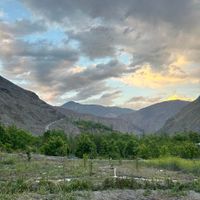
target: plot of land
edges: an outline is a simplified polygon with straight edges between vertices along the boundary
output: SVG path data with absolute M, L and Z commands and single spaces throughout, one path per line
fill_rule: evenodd
M 20 154 L 5 154 L 1 153 L 0 168 L 0 181 L 1 185 L 0 194 L 1 192 L 0 199 L 86 199 L 168 199 L 182 199 L 200 199 L 200 194 L 196 193 L 200 185 L 198 180 L 200 175 L 197 173 L 188 172 L 179 170 L 178 171 L 155 167 L 155 160 L 152 165 L 152 161 L 148 161 L 116 160 L 89 160 L 75 159 L 69 159 L 61 157 L 50 157 L 39 155 L 32 155 L 32 158 L 30 162 L 27 161 L 26 155 Z M 193 189 L 192 184 L 197 184 L 194 188 L 195 192 L 189 190 Z M 115 170 L 117 174 L 113 174 Z

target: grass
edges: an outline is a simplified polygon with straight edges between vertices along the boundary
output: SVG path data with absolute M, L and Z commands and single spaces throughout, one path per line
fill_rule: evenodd
M 200 160 L 189 160 L 176 157 L 163 157 L 165 158 L 161 158 L 144 161 L 147 166 L 150 166 L 164 169 L 176 171 L 181 171 L 187 173 L 191 173 L 196 175 L 200 175 Z
M 12 154 L 2 153 L 0 159 L 0 199 L 18 199 L 18 196 L 28 194 L 49 196 L 48 199 L 75 199 L 73 193 L 79 191 L 88 195 L 92 191 L 97 191 L 115 189 L 142 189 L 148 191 L 144 194 L 149 195 L 151 190 L 171 190 L 171 194 L 181 194 L 188 190 L 192 190 L 200 192 L 200 181 L 198 181 L 200 177 L 200 161 L 196 160 L 186 160 L 178 158 L 162 158 L 143 161 L 139 161 L 138 166 L 134 160 L 124 160 L 119 162 L 118 160 L 99 160 L 97 159 L 92 161 L 92 174 L 91 171 L 90 160 L 84 163 L 84 159 L 69 159 L 61 157 L 52 157 L 37 155 L 32 155 L 32 159 L 29 163 L 26 158 L 17 154 Z M 117 176 L 121 177 L 126 176 L 128 178 L 113 178 L 113 168 L 117 168 Z M 157 168 L 165 169 L 163 172 Z M 175 178 L 177 182 L 171 181 Z M 145 179 L 141 180 L 140 181 L 140 177 Z M 70 177 L 71 181 L 67 182 Z M 198 179 L 195 182 L 194 179 Z M 56 197 L 52 195 L 57 195 Z

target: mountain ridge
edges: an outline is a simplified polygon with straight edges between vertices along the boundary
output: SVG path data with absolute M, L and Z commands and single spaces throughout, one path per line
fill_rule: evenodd
M 146 133 L 153 133 L 158 131 L 163 126 L 166 121 L 177 113 L 190 102 L 186 101 L 178 100 L 172 100 L 170 101 L 165 101 L 154 104 L 141 109 L 133 113 L 126 115 L 121 116 L 119 117 L 124 118 L 129 121 L 132 121 L 133 124 L 137 124 L 140 128 L 143 128 L 145 134 Z
M 105 125 L 112 128 L 117 131 L 128 133 L 144 134 L 157 132 L 160 130 L 165 131 L 167 126 L 168 130 L 174 131 L 171 127 L 175 126 L 177 122 L 182 120 L 182 115 L 188 120 L 183 123 L 188 124 L 193 120 L 192 124 L 197 128 L 193 129 L 200 132 L 199 122 L 200 123 L 199 117 L 200 109 L 200 97 L 193 102 L 190 102 L 178 100 L 161 102 L 141 109 L 136 111 L 130 109 L 115 107 L 107 107 L 93 104 L 88 106 L 89 108 L 94 107 L 101 110 L 101 112 L 97 114 L 103 116 L 96 116 L 94 110 L 91 110 L 92 114 L 88 113 L 82 113 L 68 109 L 62 106 L 60 107 L 55 107 L 48 104 L 39 98 L 39 96 L 33 92 L 22 88 L 0 76 L 0 123 L 7 125 L 15 125 L 31 132 L 34 134 L 40 134 L 46 130 L 60 128 L 72 134 L 78 134 L 80 131 L 71 120 L 82 120 L 91 121 Z M 80 106 L 84 107 L 85 105 L 73 102 L 68 102 L 73 105 L 77 106 L 76 110 L 80 108 Z M 184 129 L 193 130 L 190 124 Z M 171 124 L 169 122 L 171 121 L 175 121 Z M 179 127 L 184 127 L 183 125 L 179 125 Z M 189 118 L 187 115 L 189 112 Z
M 123 108 L 115 106 L 106 106 L 94 104 L 81 104 L 73 101 L 69 101 L 61 106 L 61 107 L 66 108 L 69 110 L 70 110 L 83 114 L 90 114 L 101 117 L 112 118 L 117 118 L 119 115 L 134 112 L 134 110 L 127 108 Z
M 186 106 L 179 112 L 174 116 L 172 118 L 168 119 L 164 125 L 159 131 L 159 132 L 170 133 L 172 133 L 170 134 L 177 132 L 192 131 L 199 132 L 200 134 L 200 95 L 197 99 L 192 102 L 191 102 Z
M 30 131 L 36 134 L 40 134 L 44 129 L 45 125 L 51 122 L 59 119 L 64 116 L 60 113 L 50 105 L 45 102 L 38 97 L 34 92 L 24 89 L 20 87 L 6 79 L 0 76 L 0 122 L 6 125 L 16 125 L 20 128 Z

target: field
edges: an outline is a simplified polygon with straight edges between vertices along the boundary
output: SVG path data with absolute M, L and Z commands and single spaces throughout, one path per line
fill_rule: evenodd
M 200 161 L 196 160 L 187 160 L 175 158 L 166 158 L 150 160 L 100 160 L 74 159 L 69 159 L 62 157 L 58 157 L 39 155 L 32 155 L 31 161 L 28 161 L 25 154 L 16 154 L 0 153 L 0 199 L 4 200 L 27 199 L 25 200 L 34 199 L 154 199 L 175 199 L 178 195 L 179 199 L 200 199 L 200 180 L 199 182 L 200 175 L 199 171 Z

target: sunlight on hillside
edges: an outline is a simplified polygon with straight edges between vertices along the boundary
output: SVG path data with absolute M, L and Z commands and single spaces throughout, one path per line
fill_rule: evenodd
M 167 101 L 178 100 L 188 101 L 192 101 L 195 99 L 188 97 L 179 95 L 176 94 L 169 96 L 163 100 Z

